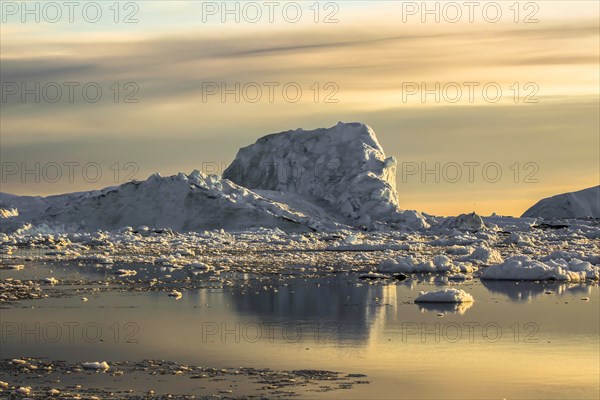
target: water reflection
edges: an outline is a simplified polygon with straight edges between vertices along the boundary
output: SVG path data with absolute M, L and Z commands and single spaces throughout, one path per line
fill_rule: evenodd
M 278 369 L 322 369 L 366 374 L 373 385 L 355 385 L 354 390 L 345 392 L 345 398 L 431 398 L 434 389 L 442 387 L 453 398 L 512 397 L 551 398 L 568 397 L 577 386 L 579 397 L 593 397 L 598 388 L 598 316 L 597 285 L 572 285 L 557 283 L 475 281 L 462 283 L 458 286 L 474 296 L 475 304 L 413 304 L 419 291 L 440 290 L 439 280 L 434 276 L 414 277 L 402 282 L 361 282 L 355 274 L 340 274 L 317 278 L 223 274 L 218 278 L 227 281 L 226 287 L 193 288 L 185 278 L 192 275 L 188 269 L 161 272 L 159 267 L 122 266 L 139 272 L 132 280 L 145 280 L 155 276 L 168 283 L 165 273 L 171 274 L 182 285 L 183 299 L 175 300 L 168 297 L 165 290 L 146 292 L 112 291 L 99 293 L 83 304 L 79 299 L 82 294 L 24 302 L 21 306 L 2 309 L 2 321 L 32 330 L 39 321 L 41 340 L 24 339 L 17 334 L 1 346 L 3 358 L 30 356 L 74 361 L 163 359 L 198 365 L 221 367 L 244 366 Z M 116 279 L 112 269 L 96 267 L 61 267 L 41 265 L 10 273 L 19 280 L 26 274 L 40 278 L 51 276 L 66 280 L 84 275 L 98 280 L 98 274 Z M 65 333 L 57 344 L 46 339 L 43 327 L 79 321 L 73 343 Z M 113 337 L 116 321 L 122 329 L 129 320 L 139 326 L 136 344 L 124 341 L 125 330 L 116 342 Z M 92 341 L 82 335 L 84 325 L 91 323 L 101 328 L 106 340 Z M 260 341 L 253 340 L 257 329 L 245 329 L 262 323 L 274 323 L 274 341 L 266 329 Z M 489 338 L 494 332 L 482 330 L 487 325 L 501 327 L 503 335 L 498 342 Z M 472 378 L 468 386 L 456 380 L 457 359 L 464 375 Z M 290 324 L 300 324 L 304 334 L 296 339 L 296 331 L 285 329 Z M 528 326 L 540 327 L 534 338 L 540 340 L 530 344 Z M 590 301 L 564 301 L 568 296 L 590 297 Z M 201 282 L 210 282 L 215 274 L 194 277 Z M 315 330 L 324 332 L 316 343 L 311 335 Z M 544 381 L 552 381 L 553 385 L 538 385 Z M 447 315 L 443 318 L 436 316 L 439 311 Z M 551 290 L 555 295 L 542 295 Z M 207 333 L 206 327 L 217 330 Z M 330 397 L 340 394 L 332 391 Z
M 422 312 L 428 311 L 433 312 L 451 313 L 455 313 L 461 315 L 465 314 L 466 311 L 474 305 L 471 301 L 467 303 L 418 303 L 419 309 Z
M 481 282 L 486 289 L 491 293 L 506 295 L 509 299 L 515 302 L 526 302 L 532 299 L 550 292 L 556 295 L 574 294 L 581 295 L 590 295 L 592 284 L 584 283 L 580 283 L 576 284 L 560 282 L 546 282 L 524 281 L 505 281 L 483 280 Z
M 250 283 L 248 290 L 226 293 L 238 314 L 249 314 L 265 323 L 287 323 L 291 321 L 305 331 L 316 332 L 326 332 L 329 339 L 342 342 L 362 343 L 368 341 L 370 328 L 383 306 L 384 286 L 355 283 L 348 284 L 348 276 L 339 275 L 331 278 L 313 278 L 309 280 L 300 279 L 289 285 L 278 286 L 274 289 L 265 290 L 264 282 Z

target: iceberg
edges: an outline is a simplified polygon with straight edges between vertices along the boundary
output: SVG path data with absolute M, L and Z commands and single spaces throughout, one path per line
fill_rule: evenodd
M 421 291 L 419 295 L 415 300 L 415 303 L 469 303 L 474 301 L 473 297 L 468 293 L 460 289 L 451 288 L 443 290 L 429 292 Z
M 335 126 L 327 129 L 306 130 L 298 129 L 265 136 L 251 145 L 240 149 L 234 161 L 223 173 L 223 177 L 242 186 L 256 191 L 268 197 L 270 192 L 283 193 L 305 199 L 323 208 L 341 222 L 349 225 L 370 227 L 375 223 L 409 226 L 416 229 L 429 227 L 425 217 L 415 211 L 401 211 L 398 204 L 398 195 L 396 189 L 396 158 L 386 156 L 373 130 L 363 123 L 339 123 Z
M 239 151 L 237 157 L 221 176 L 204 174 L 198 171 L 166 177 L 155 174 L 144 181 L 134 181 L 100 190 L 42 197 L 36 196 L 17 196 L 0 192 L 1 231 L 39 233 L 111 231 L 139 226 L 183 232 L 196 232 L 219 229 L 238 231 L 256 228 L 279 229 L 286 232 L 307 232 L 349 229 L 384 230 L 417 230 L 429 227 L 425 217 L 417 212 L 400 210 L 395 184 L 396 159 L 386 157 L 372 129 L 363 123 L 339 123 L 332 128 L 306 131 L 300 129 L 266 136 Z
M 600 185 L 575 192 L 561 194 L 543 199 L 527 210 L 522 216 L 524 218 L 564 219 L 583 218 L 587 217 L 596 218 L 600 218 Z
M 552 259 L 545 262 L 533 260 L 525 255 L 509 257 L 504 263 L 493 265 L 485 269 L 481 275 L 481 280 L 550 280 L 574 282 L 579 282 L 587 280 L 598 280 L 600 276 L 600 268 L 588 262 L 575 259 L 567 261 L 563 259 Z

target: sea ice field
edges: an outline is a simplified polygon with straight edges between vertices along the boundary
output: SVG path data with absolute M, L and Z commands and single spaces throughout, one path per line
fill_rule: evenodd
M 126 230 L 120 233 L 4 235 L 1 282 L 3 360 L 0 377 L 11 397 L 20 388 L 32 388 L 28 394 L 43 398 L 54 389 L 58 398 L 143 398 L 151 393 L 202 397 L 257 397 L 364 398 L 375 392 L 379 398 L 411 398 L 425 396 L 434 387 L 456 398 L 506 397 L 557 398 L 573 395 L 592 398 L 598 394 L 598 260 L 597 221 L 576 221 L 567 229 L 534 228 L 507 218 L 482 218 L 497 229 L 443 234 L 337 232 L 289 234 L 276 230 L 188 233 Z M 433 302 L 417 302 L 423 293 L 434 294 L 449 290 L 456 291 Z M 457 386 L 457 368 L 472 381 Z M 85 363 L 107 363 L 108 367 L 87 368 Z M 542 377 L 552 382 L 540 386 Z

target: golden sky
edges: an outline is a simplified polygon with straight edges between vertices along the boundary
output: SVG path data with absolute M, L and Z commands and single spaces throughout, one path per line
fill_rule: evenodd
M 229 2 L 231 13 L 224 14 L 220 2 L 139 2 L 119 2 L 118 12 L 102 2 L 98 22 L 90 22 L 96 10 L 74 10 L 72 23 L 65 8 L 58 23 L 48 21 L 57 15 L 40 2 L 39 23 L 16 2 L 2 2 L 1 55 L 2 107 L 1 124 L 2 192 L 22 194 L 55 194 L 113 185 L 131 177 L 140 180 L 157 171 L 164 175 L 196 169 L 220 172 L 233 158 L 237 150 L 266 134 L 301 127 L 306 129 L 331 126 L 340 121 L 359 121 L 372 125 L 387 154 L 398 158 L 398 189 L 401 206 L 443 216 L 473 211 L 483 214 L 519 215 L 542 197 L 597 185 L 600 180 L 599 87 L 599 5 L 594 1 L 507 2 L 475 2 L 479 5 L 470 10 L 460 2 L 429 2 L 425 11 L 421 2 L 295 2 L 278 2 L 271 15 L 265 2 Z M 32 93 L 23 95 L 23 87 L 40 95 L 39 103 Z M 102 96 L 94 103 L 96 89 L 101 88 Z M 55 103 L 58 86 L 63 92 Z M 84 165 L 95 164 L 84 174 Z

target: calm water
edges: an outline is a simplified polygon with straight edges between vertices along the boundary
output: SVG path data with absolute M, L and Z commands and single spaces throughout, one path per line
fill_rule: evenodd
M 357 385 L 341 394 L 345 398 L 598 398 L 600 394 L 599 294 L 597 285 L 570 286 L 555 284 L 474 281 L 457 285 L 473 295 L 476 303 L 466 307 L 418 306 L 412 302 L 421 290 L 440 289 L 440 282 L 423 279 L 385 285 L 364 283 L 351 274 L 336 274 L 328 277 L 305 279 L 298 277 L 284 279 L 234 275 L 226 276 L 234 285 L 223 289 L 199 289 L 184 291 L 180 300 L 169 298 L 165 292 L 105 292 L 93 294 L 88 289 L 67 297 L 21 302 L 17 307 L 2 309 L 2 357 L 43 357 L 73 361 L 164 359 L 201 366 L 228 367 L 241 366 L 290 370 L 297 369 L 320 369 L 367 374 L 370 385 Z M 102 279 L 106 273 L 94 268 L 28 266 L 22 271 L 2 271 L 1 277 L 29 278 L 42 277 Z M 310 397 L 339 397 L 341 392 L 311 393 Z M 142 268 L 136 278 L 146 278 L 156 272 Z M 188 379 L 177 383 L 179 391 L 196 382 Z

